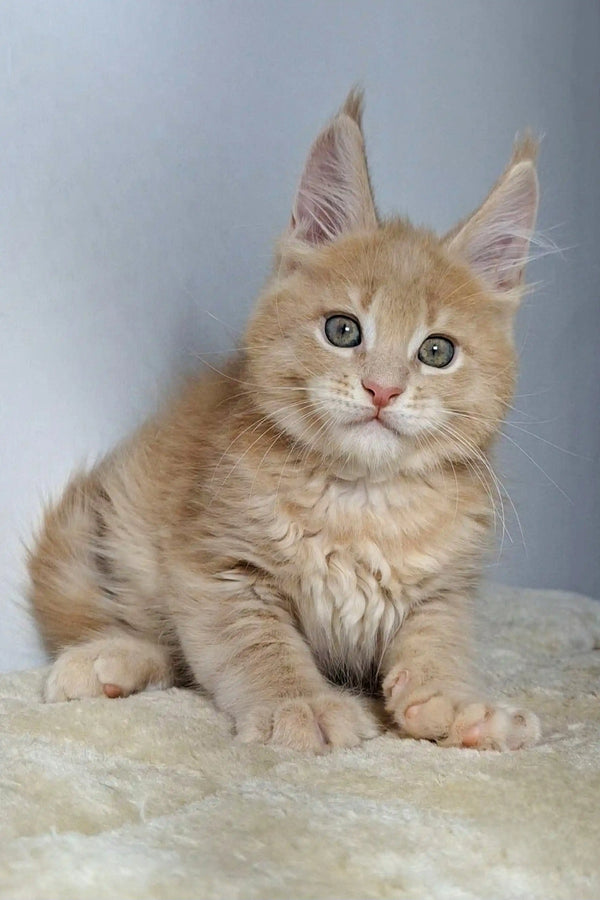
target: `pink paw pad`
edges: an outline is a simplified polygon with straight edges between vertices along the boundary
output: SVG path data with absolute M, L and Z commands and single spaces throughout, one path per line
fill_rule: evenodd
M 406 709 L 405 713 L 405 717 L 409 719 L 413 719 L 419 714 L 420 708 L 423 704 L 417 704 L 410 706 Z
M 103 692 L 107 698 L 113 699 L 123 697 L 123 692 L 122 688 L 115 684 L 107 683 L 102 686 Z
M 408 670 L 404 669 L 404 670 L 399 671 L 392 683 L 388 687 L 390 697 L 394 697 L 403 691 L 408 683 L 410 677 Z
M 479 725 L 473 725 L 462 735 L 462 746 L 469 748 L 474 748 L 478 746 L 481 736 L 481 729 Z

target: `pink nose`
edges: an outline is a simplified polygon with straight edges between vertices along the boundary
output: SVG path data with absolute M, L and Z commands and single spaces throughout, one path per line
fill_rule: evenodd
M 365 389 L 371 396 L 372 403 L 376 406 L 380 408 L 387 406 L 393 398 L 399 396 L 403 393 L 405 388 L 401 386 L 388 387 L 381 385 L 374 381 L 370 380 L 365 380 L 361 382 Z

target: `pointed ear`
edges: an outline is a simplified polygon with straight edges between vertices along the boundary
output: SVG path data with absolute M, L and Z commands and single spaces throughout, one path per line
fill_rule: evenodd
M 377 227 L 377 218 L 370 185 L 361 126 L 362 94 L 352 90 L 340 111 L 316 139 L 309 153 L 294 202 L 288 236 L 312 245 L 318 245 L 334 240 L 343 233 L 358 229 L 371 229 Z
M 509 166 L 481 206 L 471 217 L 448 234 L 444 240 L 450 253 L 461 257 L 490 289 L 500 293 L 518 291 L 522 288 L 524 270 L 528 256 L 530 240 L 534 229 L 538 203 L 538 182 L 535 167 L 535 160 L 537 153 L 537 142 L 530 136 L 516 143 Z

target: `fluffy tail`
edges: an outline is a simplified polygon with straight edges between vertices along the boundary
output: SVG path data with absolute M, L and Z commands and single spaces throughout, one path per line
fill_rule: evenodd
M 102 562 L 98 555 L 97 550 L 103 524 L 98 512 L 101 489 L 92 475 L 77 475 L 70 483 L 59 501 L 47 508 L 39 537 L 29 554 L 28 565 L 31 585 L 30 598 L 36 620 L 48 649 L 53 653 L 96 633 L 110 623 L 112 617 L 103 606 L 100 583 Z

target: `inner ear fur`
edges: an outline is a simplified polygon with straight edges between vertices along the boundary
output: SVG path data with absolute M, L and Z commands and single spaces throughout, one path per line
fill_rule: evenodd
M 481 206 L 467 219 L 456 226 L 443 239 L 449 253 L 467 263 L 475 274 L 493 291 L 514 295 L 522 290 L 525 265 L 528 258 L 530 241 L 534 229 L 538 206 L 539 190 L 535 165 L 538 149 L 538 142 L 530 133 L 522 139 L 516 141 L 510 162 L 502 176 L 496 183 Z
M 347 232 L 377 228 L 377 218 L 367 165 L 362 127 L 363 96 L 359 90 L 352 90 L 340 110 L 317 137 L 309 152 L 293 204 L 290 227 L 286 236 L 293 241 L 300 241 L 313 247 L 332 241 Z

